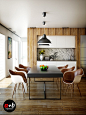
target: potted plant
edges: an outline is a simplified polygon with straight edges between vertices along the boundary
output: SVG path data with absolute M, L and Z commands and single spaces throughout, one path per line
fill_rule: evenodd
M 40 57 L 41 62 L 43 59 L 43 55 L 45 52 L 45 50 L 41 50 L 40 53 L 39 51 Z
M 8 51 L 8 58 L 10 58 L 10 53 L 12 52 Z

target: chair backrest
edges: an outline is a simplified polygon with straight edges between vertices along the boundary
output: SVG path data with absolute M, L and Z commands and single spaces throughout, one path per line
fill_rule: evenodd
M 74 81 L 72 82 L 76 83 L 79 83 L 81 80 L 81 78 L 84 74 L 84 72 L 82 68 L 77 70 L 74 72 Z
M 18 77 L 20 80 L 21 82 L 22 80 L 26 83 L 27 83 L 27 79 L 24 73 L 25 72 L 20 72 L 22 71 L 18 72 L 15 71 L 9 70 L 9 72 L 12 78 L 12 80 L 16 79 L 16 81 Z M 13 78 L 14 77 L 16 78 Z M 20 78 L 21 78 L 22 79 L 20 79 Z
M 72 83 L 74 79 L 74 71 L 66 71 L 65 73 L 64 71 L 63 78 L 63 82 L 68 83 Z
M 23 68 L 28 70 L 29 71 L 31 67 L 25 66 L 21 64 L 19 64 L 19 68 Z
M 58 67 L 58 69 L 64 69 L 68 67 L 68 65 L 64 66 Z
M 12 82 L 16 84 L 17 83 L 19 83 L 24 82 L 23 78 L 21 76 L 17 75 L 12 75 L 10 74 L 12 81 Z
M 75 68 L 75 66 L 74 66 L 70 68 L 61 69 L 61 71 L 63 74 L 67 71 L 73 71 Z
M 27 69 L 15 67 L 16 70 L 19 71 L 26 71 L 24 72 L 28 73 L 28 70 Z
M 67 83 L 79 83 L 81 79 L 81 78 L 84 74 L 84 73 L 83 69 L 79 69 L 75 71 L 68 71 L 64 72 L 63 77 L 63 81 Z

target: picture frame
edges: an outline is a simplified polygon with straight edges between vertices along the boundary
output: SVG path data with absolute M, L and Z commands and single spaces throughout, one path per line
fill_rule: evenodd
M 12 58 L 12 38 L 10 37 L 8 37 L 8 46 L 7 44 L 8 48 L 7 47 L 8 51 L 7 49 L 8 56 L 8 59 Z

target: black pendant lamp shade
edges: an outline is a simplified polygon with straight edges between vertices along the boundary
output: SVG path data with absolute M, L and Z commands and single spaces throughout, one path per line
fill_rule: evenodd
M 51 41 L 46 38 L 46 34 L 43 34 L 43 37 L 36 43 L 51 43 Z

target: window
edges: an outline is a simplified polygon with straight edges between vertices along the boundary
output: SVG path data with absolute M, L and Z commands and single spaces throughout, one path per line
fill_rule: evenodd
M 18 67 L 18 41 L 13 40 L 13 70 L 15 70 L 15 66 Z
M 1 34 L 0 35 L 0 80 L 4 78 L 5 78 L 5 36 Z
M 22 45 L 22 51 L 21 49 L 22 53 L 21 51 L 22 56 L 22 60 L 21 61 L 23 65 L 27 65 L 27 42 L 24 42 L 23 40 Z

